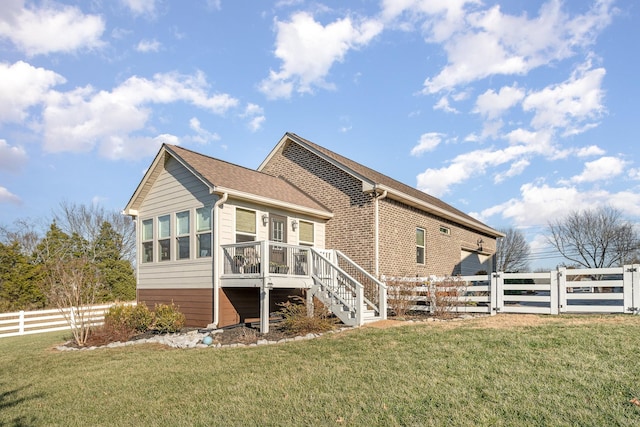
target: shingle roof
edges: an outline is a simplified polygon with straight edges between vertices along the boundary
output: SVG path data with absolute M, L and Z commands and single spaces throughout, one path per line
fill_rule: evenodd
M 174 145 L 164 144 L 169 153 L 181 160 L 210 185 L 228 189 L 315 210 L 330 213 L 326 208 L 293 185 L 283 179 L 208 156 Z
M 433 206 L 460 217 L 471 223 L 475 224 L 483 228 L 489 228 L 486 225 L 474 218 L 437 198 L 396 180 L 323 147 L 316 144 L 293 133 L 286 133 L 293 141 L 298 140 L 309 146 L 336 162 L 341 164 L 370 181 L 376 184 L 384 186 Z

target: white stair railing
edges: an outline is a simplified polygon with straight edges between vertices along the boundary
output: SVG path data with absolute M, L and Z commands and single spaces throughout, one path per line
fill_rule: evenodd
M 317 251 L 311 248 L 312 259 L 313 265 L 312 276 L 316 284 L 315 294 L 324 304 L 328 305 L 330 310 L 344 323 L 351 326 L 361 326 L 364 322 L 363 312 L 364 308 L 364 287 L 347 273 L 322 255 Z

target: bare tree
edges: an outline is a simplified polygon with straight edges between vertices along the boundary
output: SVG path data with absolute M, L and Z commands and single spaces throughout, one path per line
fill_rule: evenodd
M 639 236 L 632 224 L 624 220 L 620 211 L 611 207 L 599 207 L 601 208 L 572 212 L 562 219 L 549 223 L 547 239 L 566 259 L 578 265 L 588 268 L 604 268 L 614 266 L 619 266 L 637 259 Z
M 54 213 L 54 220 L 63 231 L 70 235 L 76 234 L 84 239 L 88 242 L 97 242 L 102 225 L 106 222 L 110 223 L 114 231 L 122 237 L 121 254 L 121 258 L 129 261 L 133 264 L 135 261 L 135 225 L 130 217 L 121 214 L 117 212 L 107 211 L 102 207 L 98 205 L 93 205 L 89 206 L 82 204 L 77 204 L 63 201 Z
M 33 254 L 40 239 L 42 234 L 42 221 L 37 221 L 28 218 L 24 219 L 18 219 L 10 226 L 4 226 L 0 225 L 0 243 L 7 245 L 18 243 L 21 253 L 28 256 Z
M 499 230 L 505 234 L 505 237 L 498 239 L 496 249 L 496 265 L 497 271 L 506 272 L 522 272 L 527 271 L 529 266 L 530 248 L 522 232 L 514 228 L 508 228 Z

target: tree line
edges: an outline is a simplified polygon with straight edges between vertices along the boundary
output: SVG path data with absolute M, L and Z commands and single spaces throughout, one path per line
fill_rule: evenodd
M 132 220 L 116 212 L 109 212 L 98 206 L 80 205 L 62 202 L 46 227 L 38 228 L 47 223 L 22 219 L 9 226 L 0 226 L 0 312 L 67 307 L 78 304 L 97 303 L 111 301 L 127 301 L 135 299 L 136 282 L 133 265 L 135 258 L 135 228 Z

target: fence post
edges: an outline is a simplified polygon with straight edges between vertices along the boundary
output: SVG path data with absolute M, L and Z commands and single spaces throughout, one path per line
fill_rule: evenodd
M 628 265 L 623 265 L 623 312 L 633 314 L 637 308 L 633 300 L 633 287 L 634 289 L 633 277 L 635 270 L 634 266 Z
M 555 315 L 559 314 L 559 293 L 558 280 L 558 276 L 557 272 L 551 271 L 549 272 L 550 278 L 550 314 Z
M 640 264 L 633 264 L 631 267 L 631 285 L 630 283 L 631 291 L 631 308 L 633 309 L 632 314 L 640 314 Z
M 558 296 L 559 314 L 566 311 L 567 300 L 566 291 L 567 293 L 566 280 L 566 267 L 558 267 L 556 272 L 558 287 Z
M 498 312 L 502 311 L 504 303 L 504 279 L 501 272 L 497 272 L 492 274 L 491 291 L 491 309 L 493 314 L 497 314 Z
M 19 312 L 19 329 L 18 331 L 19 335 L 23 335 L 24 333 L 25 325 L 24 316 L 24 312 L 25 311 L 21 310 Z
M 436 297 L 437 287 L 434 283 L 430 282 L 429 283 L 429 295 L 430 299 L 429 310 L 430 314 L 432 314 L 436 313 L 436 302 L 437 298 Z

